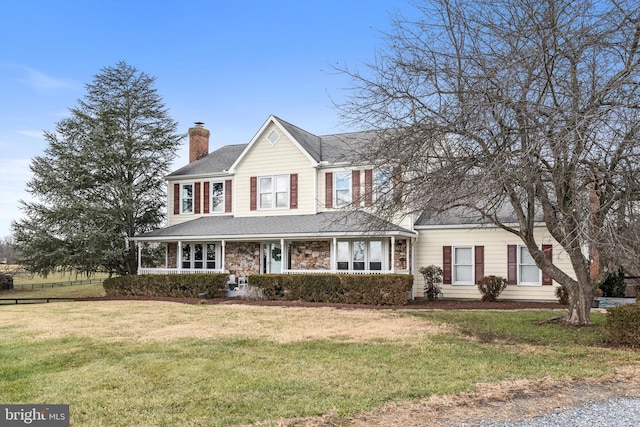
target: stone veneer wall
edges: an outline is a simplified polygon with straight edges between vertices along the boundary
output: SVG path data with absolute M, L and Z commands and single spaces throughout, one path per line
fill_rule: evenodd
M 331 269 L 331 264 L 330 241 L 294 241 L 289 244 L 291 256 L 291 262 L 290 269 L 299 270 L 327 270 Z
M 231 274 L 235 274 L 237 277 L 246 276 L 252 274 L 260 274 L 260 242 L 227 242 L 225 249 L 225 264 L 224 268 L 228 270 Z
M 168 255 L 167 268 L 177 268 L 177 256 L 178 244 L 176 243 L 168 243 L 167 246 Z
M 396 240 L 395 243 L 394 259 L 395 265 L 395 270 L 404 270 L 408 269 L 408 241 L 405 239 L 401 240 Z

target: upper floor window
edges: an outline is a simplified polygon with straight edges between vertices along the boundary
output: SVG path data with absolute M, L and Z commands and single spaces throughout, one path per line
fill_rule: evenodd
M 472 246 L 460 246 L 458 247 L 453 247 L 453 263 L 452 267 L 453 279 L 453 283 L 460 284 L 466 284 L 473 283 L 473 261 Z
M 335 184 L 334 182 L 334 207 L 343 207 L 349 205 L 351 202 L 351 182 L 352 172 L 337 172 L 334 175 Z
M 289 184 L 290 180 L 290 175 L 277 175 L 273 176 L 259 177 L 258 181 L 259 205 L 259 209 L 289 208 L 290 194 Z
M 392 189 L 392 171 L 388 168 L 384 168 L 380 169 L 375 169 L 373 173 L 373 202 L 377 201 L 386 200 L 390 196 Z
M 180 187 L 180 199 L 181 213 L 193 213 L 194 201 L 194 190 L 193 192 L 194 185 L 191 183 L 183 183 Z
M 225 203 L 224 182 L 211 182 L 211 213 L 220 212 L 225 212 Z

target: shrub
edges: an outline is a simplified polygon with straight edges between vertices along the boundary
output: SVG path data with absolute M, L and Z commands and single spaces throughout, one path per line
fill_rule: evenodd
M 196 298 L 205 293 L 212 297 L 221 297 L 225 296 L 228 274 L 187 274 L 185 275 L 133 275 L 113 277 L 105 280 L 103 284 L 107 296 L 138 296 L 188 298 Z
M 559 303 L 563 305 L 568 305 L 569 303 L 569 295 L 567 290 L 565 286 L 563 285 L 559 285 L 555 290 L 555 294 L 558 299 L 559 299 Z
M 431 265 L 427 267 L 420 267 L 419 272 L 423 275 L 424 283 L 425 283 L 424 290 L 425 295 L 429 301 L 433 301 L 437 300 L 438 296 L 443 294 L 441 288 L 442 282 L 442 276 L 443 272 L 442 268 L 434 265 Z
M 630 347 L 640 347 L 640 303 L 636 303 L 632 304 L 627 304 L 607 309 L 607 316 L 605 322 L 605 329 L 608 341 L 612 344 Z
M 507 281 L 505 278 L 498 276 L 490 275 L 484 277 L 478 281 L 477 286 L 482 295 L 481 300 L 483 301 L 492 302 L 496 301 L 498 297 L 501 293 L 507 286 Z
M 407 292 L 411 290 L 413 283 L 413 275 L 352 275 L 330 274 L 304 274 L 296 275 L 274 274 L 252 275 L 250 279 L 252 288 L 258 288 L 263 298 L 270 300 L 299 300 L 313 302 L 384 305 L 407 305 Z
M 599 287 L 602 291 L 602 296 L 607 297 L 621 298 L 625 297 L 626 285 L 624 281 L 624 270 L 620 268 L 617 273 L 610 272 L 604 281 Z

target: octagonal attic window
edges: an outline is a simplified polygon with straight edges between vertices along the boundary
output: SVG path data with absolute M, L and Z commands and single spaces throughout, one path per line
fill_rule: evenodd
M 280 135 L 274 130 L 272 130 L 267 137 L 268 141 L 273 145 L 275 145 L 278 141 L 280 139 Z

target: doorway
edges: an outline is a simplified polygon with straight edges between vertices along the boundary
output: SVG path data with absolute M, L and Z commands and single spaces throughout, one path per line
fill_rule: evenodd
M 272 242 L 261 243 L 261 272 L 264 274 L 278 274 L 282 272 L 282 252 L 280 243 Z

